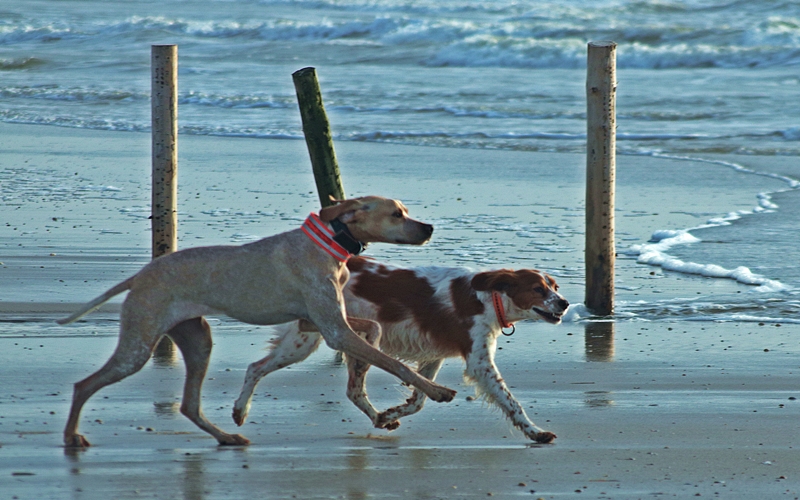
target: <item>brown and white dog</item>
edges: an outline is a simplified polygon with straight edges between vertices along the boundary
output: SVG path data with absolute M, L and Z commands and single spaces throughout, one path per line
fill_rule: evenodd
M 527 416 L 506 385 L 494 361 L 497 339 L 503 328 L 512 328 L 514 322 L 529 319 L 558 324 L 570 304 L 557 292 L 558 286 L 553 278 L 537 270 L 522 269 L 514 271 L 506 269 L 475 273 L 465 268 L 435 267 L 403 268 L 393 267 L 356 256 L 348 261 L 351 278 L 343 290 L 348 319 L 359 318 L 377 321 L 381 327 L 380 339 L 367 335 L 367 340 L 394 358 L 416 362 L 419 375 L 434 380 L 445 358 L 461 357 L 466 361 L 465 378 L 476 383 L 479 390 L 488 400 L 501 408 L 514 425 L 529 438 L 540 443 L 551 443 L 557 436 L 537 427 Z M 303 360 L 317 348 L 321 339 L 314 324 L 304 321 L 295 321 L 278 328 L 278 333 L 269 356 L 249 366 L 241 393 L 234 406 L 234 419 L 239 426 L 245 421 L 256 385 L 261 378 L 277 368 Z M 350 400 L 370 418 L 376 428 L 397 429 L 400 418 L 416 413 L 422 409 L 426 396 L 416 388 L 405 403 L 379 413 L 371 404 L 365 391 L 365 377 L 369 365 L 347 356 L 349 375 L 347 394 Z

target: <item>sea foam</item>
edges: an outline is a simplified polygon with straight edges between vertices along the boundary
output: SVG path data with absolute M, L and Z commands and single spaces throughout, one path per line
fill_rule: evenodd
M 660 230 L 654 232 L 649 242 L 644 244 L 633 245 L 627 250 L 619 252 L 628 255 L 636 256 L 637 263 L 660 267 L 664 270 L 713 278 L 720 278 L 731 279 L 743 284 L 756 286 L 755 290 L 762 292 L 774 292 L 787 291 L 792 288 L 776 280 L 772 280 L 754 273 L 748 268 L 744 266 L 739 266 L 733 269 L 727 269 L 716 264 L 701 264 L 693 262 L 687 262 L 669 255 L 667 251 L 676 246 L 698 244 L 701 240 L 693 235 L 688 230 Z M 707 227 L 729 223 L 727 218 L 722 218 L 716 223 L 710 223 L 702 227 Z

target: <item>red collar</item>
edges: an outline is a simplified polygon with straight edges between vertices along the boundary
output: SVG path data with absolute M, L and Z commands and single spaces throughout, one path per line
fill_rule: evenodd
M 499 293 L 493 290 L 492 295 L 492 299 L 497 318 L 502 328 L 507 328 L 513 326 L 513 324 L 507 321 L 503 304 L 502 299 Z
M 317 214 L 311 213 L 305 221 L 301 229 L 314 243 L 339 262 L 346 262 L 352 254 L 340 244 L 333 239 L 335 234 L 333 230 L 325 223 L 321 220 Z

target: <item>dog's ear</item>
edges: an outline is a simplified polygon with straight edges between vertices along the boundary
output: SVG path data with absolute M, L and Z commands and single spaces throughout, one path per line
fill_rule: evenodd
M 329 222 L 332 220 L 339 218 L 344 223 L 349 222 L 347 214 L 354 212 L 360 208 L 363 204 L 359 199 L 339 200 L 335 199 L 331 195 L 330 200 L 336 204 L 321 209 L 319 214 L 320 218 L 323 222 Z
M 477 291 L 489 291 L 508 292 L 517 286 L 519 280 L 515 272 L 506 268 L 501 270 L 484 272 L 476 274 L 473 278 L 471 283 L 473 288 Z

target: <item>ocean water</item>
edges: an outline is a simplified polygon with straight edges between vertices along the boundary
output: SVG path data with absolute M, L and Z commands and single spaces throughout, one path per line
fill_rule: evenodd
M 150 45 L 172 43 L 179 44 L 179 119 L 181 135 L 298 139 L 303 138 L 291 74 L 302 67 L 316 66 L 336 142 L 375 142 L 466 149 L 493 149 L 579 155 L 585 150 L 585 62 L 587 41 L 612 40 L 618 44 L 618 162 L 628 158 L 670 160 L 686 169 L 709 169 L 699 188 L 753 189 L 750 208 L 731 207 L 723 196 L 685 226 L 655 228 L 650 235 L 622 235 L 617 244 L 620 256 L 636 265 L 697 280 L 733 282 L 745 288 L 704 302 L 691 299 L 669 302 L 627 300 L 619 304 L 620 312 L 640 319 L 695 319 L 796 322 L 800 309 L 797 234 L 800 229 L 800 3 L 782 0 L 745 1 L 727 0 L 621 0 L 599 3 L 586 0 L 473 2 L 465 0 L 133 0 L 122 2 L 95 0 L 3 0 L 0 11 L 0 121 L 102 130 L 149 131 Z M 539 242 L 536 250 L 555 262 L 581 259 L 579 218 L 572 225 L 551 227 L 557 238 Z M 459 241 L 446 250 L 466 264 L 487 264 L 469 241 Z M 7 165 L 0 165 L 3 201 L 14 198 L 20 177 Z M 503 226 L 521 238 L 534 239 L 539 229 L 514 224 Z M 665 190 L 679 186 L 680 167 L 672 177 L 658 178 Z M 462 219 L 494 231 L 490 215 Z M 57 192 L 57 179 L 48 187 L 38 176 L 35 188 Z M 114 186 L 82 187 L 108 194 Z

